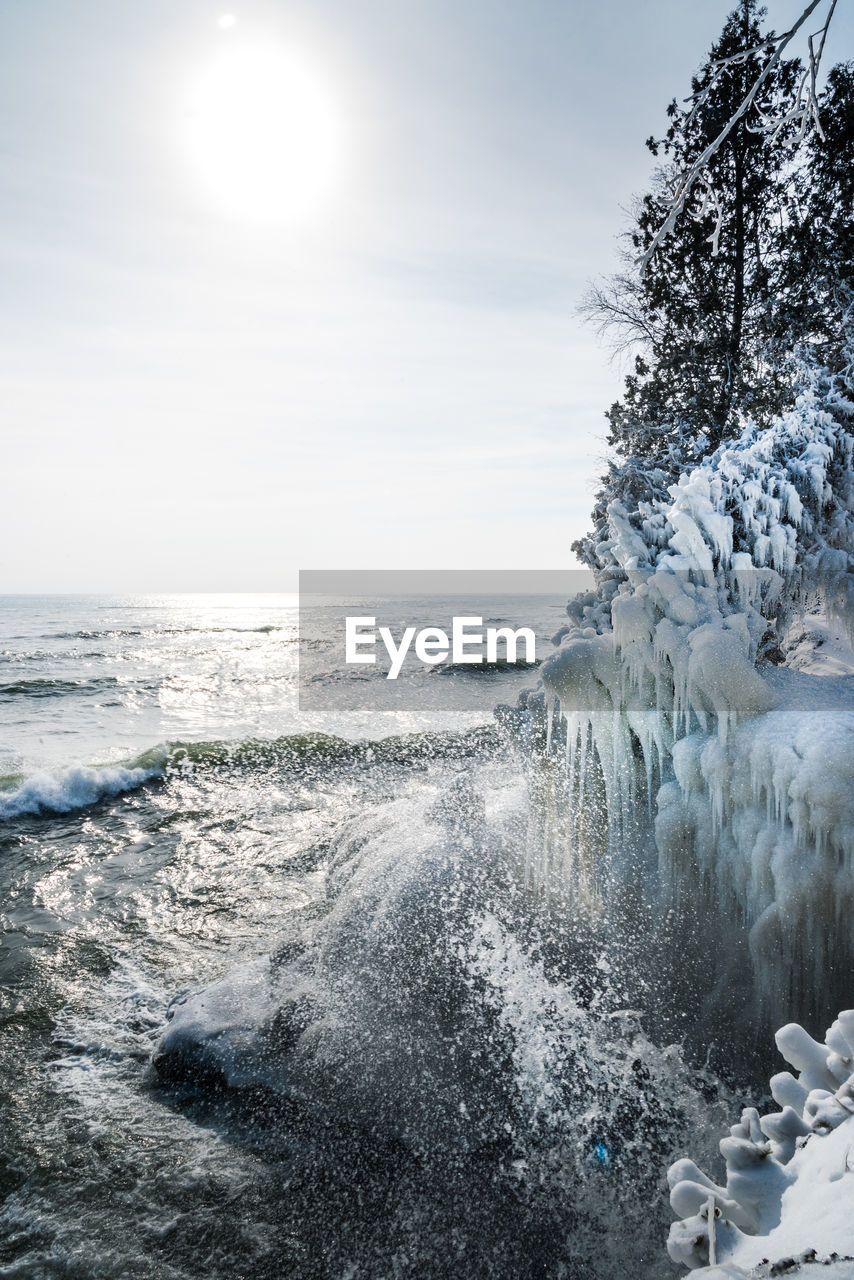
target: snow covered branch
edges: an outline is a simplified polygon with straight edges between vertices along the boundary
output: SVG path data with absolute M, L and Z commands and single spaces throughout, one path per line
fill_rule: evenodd
M 694 192 L 699 186 L 701 193 L 699 209 L 692 215 L 700 220 L 712 213 L 715 217 L 715 225 L 710 240 L 713 254 L 717 255 L 723 220 L 722 209 L 708 171 L 709 163 L 740 121 L 745 118 L 757 102 L 759 93 L 781 61 L 784 52 L 812 14 L 825 0 L 811 0 L 793 26 L 779 36 L 771 37 L 757 46 L 713 63 L 708 83 L 694 96 L 688 123 L 694 119 L 726 71 L 746 63 L 750 57 L 766 52 L 770 55 L 739 105 L 716 136 L 696 160 L 677 179 L 666 218 L 640 260 L 641 272 L 645 270 L 657 249 L 672 232 L 679 217 L 687 208 Z M 798 128 L 798 142 L 802 141 L 812 125 L 821 131 L 816 90 L 818 73 L 828 30 L 838 1 L 831 0 L 825 21 L 820 29 L 808 37 L 808 63 L 795 92 L 789 109 L 777 116 L 766 116 L 757 108 L 760 120 L 759 130 L 776 140 L 790 125 Z

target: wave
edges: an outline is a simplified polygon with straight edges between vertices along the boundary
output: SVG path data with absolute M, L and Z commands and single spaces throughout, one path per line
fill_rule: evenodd
M 318 732 L 283 736 L 278 738 L 229 741 L 172 742 L 156 746 L 124 764 L 105 766 L 74 765 L 57 773 L 40 772 L 30 776 L 16 775 L 0 778 L 0 820 L 51 814 L 66 814 L 137 789 L 150 782 L 195 769 L 233 768 L 243 770 L 277 767 L 297 770 L 342 767 L 365 767 L 384 764 L 410 766 L 436 761 L 488 756 L 498 750 L 503 739 L 491 724 L 462 731 L 428 732 L 394 736 L 378 740 L 349 740 Z
M 445 662 L 423 667 L 419 665 L 405 665 L 398 677 L 398 688 L 408 684 L 420 683 L 421 679 L 445 676 L 481 679 L 522 672 L 532 673 L 540 666 L 542 660 L 538 658 L 531 661 L 520 659 L 514 661 L 504 658 L 493 660 L 480 660 L 470 663 Z M 311 674 L 305 673 L 301 677 L 304 684 L 326 686 L 372 681 L 384 682 L 388 679 L 386 670 L 381 664 L 367 667 L 336 667 Z
M 83 659 L 103 659 L 113 657 L 113 654 L 103 649 L 93 650 L 64 650 L 36 649 L 25 651 L 6 649 L 0 652 L 0 663 L 12 665 L 35 662 L 54 662 L 70 659 L 78 660 Z
M 0 793 L 0 820 L 47 813 L 62 814 L 88 807 L 102 800 L 136 788 L 155 777 L 163 775 L 161 770 L 118 766 L 98 767 L 74 766 L 58 774 L 40 773 L 30 776 L 9 792 Z
M 129 628 L 116 628 L 55 633 L 42 637 L 46 639 L 59 640 L 143 638 L 153 639 L 162 636 L 168 636 L 202 634 L 265 634 L 287 630 L 295 630 L 294 626 L 289 627 L 277 624 L 266 624 L 256 627 L 215 627 Z
M 515 671 L 531 671 L 537 668 L 541 663 L 541 658 L 530 661 L 522 659 L 511 660 L 507 658 L 500 658 L 491 661 L 485 659 L 470 663 L 440 663 L 427 669 L 429 674 L 474 676 L 504 674 Z
M 363 1275 L 387 1275 L 388 1240 L 404 1226 L 408 1275 L 493 1277 L 584 1276 L 586 1280 L 660 1276 L 658 1250 L 667 1225 L 660 1166 L 690 1143 L 715 1151 L 707 1136 L 724 1120 L 723 1090 L 711 1074 L 687 1067 L 677 1047 L 661 1050 L 643 1032 L 626 977 L 610 982 L 623 948 L 608 925 L 585 920 L 583 912 L 544 909 L 524 888 L 526 803 L 518 791 L 509 824 L 506 803 L 518 777 L 516 765 L 488 780 L 474 768 L 461 771 L 449 786 L 408 790 L 354 811 L 326 845 L 326 873 L 318 898 L 280 914 L 274 954 L 251 960 L 198 990 L 176 993 L 151 1060 L 153 1077 L 188 1114 L 246 1115 L 272 1154 L 278 1141 L 293 1171 L 297 1146 L 314 1178 L 292 1177 L 285 1210 L 297 1222 L 317 1213 L 318 1192 L 341 1179 L 347 1197 L 323 1202 L 322 1267 L 310 1274 L 345 1275 L 355 1255 Z M 377 1204 L 378 1214 L 353 1216 L 352 1205 Z M 483 1264 L 487 1223 L 489 1256 Z
M 0 700 L 9 701 L 19 697 L 36 698 L 53 698 L 76 694 L 87 694 L 97 692 L 107 688 L 116 688 L 120 682 L 116 677 L 110 676 L 81 680 L 70 680 L 41 678 L 29 680 L 22 680 L 0 684 Z
M 250 739 L 235 741 L 174 742 L 139 757 L 134 763 L 145 768 L 160 758 L 166 771 L 194 766 L 251 768 L 275 765 L 295 768 L 323 763 L 330 765 L 409 764 L 433 760 L 445 760 L 489 753 L 497 749 L 501 741 L 498 731 L 490 724 L 463 731 L 437 731 L 396 735 L 377 740 L 351 740 L 319 732 L 288 735 L 272 739 Z

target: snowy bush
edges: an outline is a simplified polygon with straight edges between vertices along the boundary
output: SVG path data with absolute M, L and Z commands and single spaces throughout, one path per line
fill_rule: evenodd
M 783 1274 L 815 1261 L 833 1269 L 821 1273 L 854 1277 L 854 1233 L 851 1226 L 854 1198 L 854 1010 L 841 1012 L 820 1044 L 796 1023 L 783 1027 L 776 1035 L 777 1048 L 798 1074 L 783 1071 L 771 1079 L 771 1094 L 781 1110 L 764 1115 L 749 1107 L 719 1145 L 726 1164 L 726 1186 L 719 1186 L 688 1158 L 672 1164 L 668 1175 L 671 1205 L 680 1219 L 671 1226 L 667 1249 L 672 1260 L 711 1277 Z M 748 1271 L 764 1263 L 768 1270 Z

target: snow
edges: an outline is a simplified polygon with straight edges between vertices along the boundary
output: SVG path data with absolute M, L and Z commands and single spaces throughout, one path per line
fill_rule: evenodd
M 718 945 L 709 960 L 708 984 L 730 1022 L 742 998 L 754 1023 L 774 1011 L 802 1018 L 849 994 L 854 953 L 854 605 L 854 408 L 839 379 L 805 369 L 797 404 L 764 431 L 752 426 L 688 472 L 661 497 L 638 503 L 634 511 L 614 499 L 607 507 L 607 532 L 587 548 L 597 576 L 597 592 L 571 603 L 553 655 L 541 665 L 541 687 L 501 717 L 525 747 L 534 800 L 529 878 L 533 890 L 563 896 L 569 909 L 603 910 L 641 864 L 661 915 L 706 921 Z M 671 1169 L 672 1203 L 677 1215 L 668 1246 L 672 1258 L 709 1277 L 780 1274 L 821 1262 L 824 1274 L 854 1278 L 854 1176 L 854 1013 L 846 1013 L 819 1044 L 793 1023 L 778 1033 L 778 1046 L 798 1074 L 780 1073 L 771 1083 L 780 1112 L 766 1116 L 749 1107 L 720 1146 L 727 1165 L 726 1186 L 717 1186 L 689 1160 Z
M 795 407 L 763 432 L 752 426 L 671 485 L 666 498 L 641 503 L 634 512 L 615 499 L 608 507 L 608 536 L 598 547 L 597 591 L 571 603 L 554 652 L 541 666 L 542 686 L 503 717 L 525 743 L 534 774 L 548 762 L 549 786 L 537 783 L 540 811 L 531 834 L 530 879 L 534 887 L 594 911 L 640 860 L 658 884 L 662 909 L 698 893 L 723 929 L 747 931 L 756 994 L 768 1009 L 805 1014 L 816 1007 L 831 938 L 854 901 L 854 654 L 850 646 L 854 592 L 854 494 L 851 423 L 854 406 L 820 375 L 809 373 Z M 774 666 L 787 651 L 789 666 Z
M 705 1277 L 781 1274 L 783 1261 L 792 1260 L 791 1271 L 835 1256 L 843 1260 L 821 1273 L 854 1278 L 854 1218 L 854 1010 L 841 1013 L 819 1044 L 798 1024 L 789 1024 L 776 1033 L 778 1049 L 799 1074 L 784 1072 L 772 1079 L 772 1094 L 783 1110 L 763 1116 L 750 1107 L 719 1146 L 727 1164 L 726 1187 L 716 1186 L 691 1160 L 678 1160 L 669 1171 L 672 1208 L 682 1219 L 672 1225 L 668 1246 L 670 1257 Z
M 822 677 L 830 676 L 847 678 L 854 694 L 854 678 L 851 674 L 851 646 L 839 622 L 835 625 L 825 617 L 812 615 L 802 618 L 791 630 L 788 639 L 789 651 L 786 665 L 793 670 Z

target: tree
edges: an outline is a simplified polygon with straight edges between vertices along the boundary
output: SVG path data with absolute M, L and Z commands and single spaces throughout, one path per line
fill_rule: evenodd
M 778 358 L 782 335 L 789 330 L 788 317 L 780 314 L 781 230 L 787 223 L 790 192 L 783 145 L 796 131 L 795 121 L 785 119 L 799 76 L 799 64 L 776 56 L 776 37 L 762 35 L 758 0 L 743 0 L 727 19 L 721 35 L 692 84 L 691 106 L 681 108 L 674 99 L 668 109 L 670 124 L 663 139 L 648 139 L 649 150 L 667 162 L 635 210 L 628 269 L 589 295 L 585 310 L 622 343 L 636 348 L 633 372 L 626 379 L 624 397 L 609 410 L 610 444 L 624 457 L 639 456 L 672 471 L 686 445 L 695 457 L 737 430 L 741 412 L 766 422 L 786 403 L 787 378 Z M 702 184 L 679 196 L 686 177 L 705 156 Z M 773 118 L 783 122 L 773 139 L 763 124 Z M 752 92 L 749 108 L 741 109 Z
M 696 97 L 699 106 L 713 87 L 715 78 L 735 62 L 742 61 L 751 54 L 765 50 L 770 55 L 759 75 L 753 81 L 739 106 L 724 123 L 720 132 L 694 162 L 680 174 L 669 205 L 668 216 L 643 256 L 642 264 L 645 268 L 653 254 L 673 228 L 677 216 L 683 211 L 696 184 L 702 180 L 708 196 L 714 200 L 717 192 L 709 185 L 705 165 L 718 150 L 736 124 L 755 103 L 757 93 L 782 56 L 783 52 L 823 0 L 811 0 L 793 25 L 779 36 L 769 35 L 760 46 L 712 63 L 712 76 L 707 87 Z M 775 139 L 785 125 L 795 123 L 799 124 L 799 142 L 808 135 L 812 126 L 822 135 L 816 90 L 820 66 L 826 40 L 838 0 L 830 0 L 822 27 L 807 38 L 808 61 L 788 108 L 782 116 L 763 116 L 761 128 Z
M 601 567 L 597 550 L 607 539 L 607 506 L 616 498 L 640 528 L 652 504 L 666 496 L 668 486 L 683 471 L 740 430 L 746 416 L 763 427 L 793 401 L 798 348 L 808 344 L 822 363 L 838 369 L 844 361 L 841 339 L 854 290 L 854 65 L 833 68 L 824 93 L 817 93 L 818 72 L 836 0 L 811 0 L 791 28 L 779 35 L 760 31 L 764 12 L 753 0 L 741 0 L 693 84 L 687 108 L 671 102 L 666 137 L 647 141 L 650 151 L 667 159 L 650 192 L 636 203 L 623 272 L 590 292 L 583 309 L 635 360 L 622 399 L 607 412 L 612 453 L 593 514 L 594 528 L 574 549 L 585 562 Z M 807 61 L 784 60 L 783 53 L 822 3 L 826 5 L 823 25 L 807 37 Z
M 854 297 L 854 62 L 833 66 L 817 105 L 822 129 L 814 131 L 809 141 L 807 157 L 795 179 L 797 195 L 787 239 L 787 271 L 783 283 L 798 330 L 804 336 L 820 361 L 830 369 L 838 372 L 849 358 L 843 337 Z

